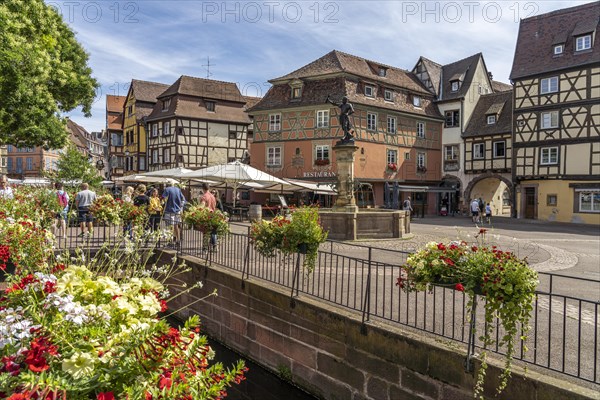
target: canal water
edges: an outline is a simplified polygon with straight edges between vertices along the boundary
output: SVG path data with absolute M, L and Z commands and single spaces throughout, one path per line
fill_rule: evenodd
M 316 400 L 317 398 L 284 381 L 277 376 L 243 357 L 217 342 L 209 338 L 209 343 L 216 353 L 215 361 L 222 362 L 225 367 L 231 366 L 238 360 L 243 359 L 250 370 L 245 373 L 246 379 L 238 385 L 234 385 L 227 389 L 227 400 Z

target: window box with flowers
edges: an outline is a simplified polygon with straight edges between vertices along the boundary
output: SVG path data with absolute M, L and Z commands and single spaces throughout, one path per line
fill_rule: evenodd
M 419 165 L 417 167 L 417 172 L 420 173 L 425 173 L 427 172 L 427 168 L 425 166 Z
M 388 163 L 386 166 L 386 172 L 391 173 L 397 172 L 398 168 L 397 164 L 395 163 Z
M 326 166 L 330 164 L 330 160 L 326 158 L 320 158 L 315 160 L 314 165 L 319 166 Z
M 492 346 L 497 341 L 492 332 L 497 317 L 504 330 L 498 341 L 498 346 L 506 346 L 505 365 L 497 388 L 498 394 L 505 388 L 511 373 L 512 361 L 517 337 L 524 342 L 529 328 L 529 322 L 533 308 L 532 303 L 538 283 L 537 273 L 528 266 L 527 262 L 516 257 L 513 253 L 502 251 L 495 246 L 487 246 L 484 241 L 487 230 L 482 228 L 476 236 L 478 242 L 474 245 L 469 245 L 463 241 L 457 241 L 446 244 L 433 242 L 428 243 L 425 248 L 409 256 L 396 285 L 408 292 L 413 291 L 433 290 L 434 286 L 452 287 L 456 290 L 465 292 L 469 298 L 468 305 L 473 315 L 476 304 L 476 295 L 481 294 L 486 298 L 484 309 L 485 327 L 480 337 L 484 348 L 480 355 L 481 364 L 475 388 L 475 397 L 482 397 L 483 385 L 487 367 L 485 348 Z

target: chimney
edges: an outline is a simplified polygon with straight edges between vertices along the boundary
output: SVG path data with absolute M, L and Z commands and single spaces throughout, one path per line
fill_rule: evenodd
M 493 75 L 491 71 L 490 71 L 486 74 L 488 74 L 488 78 L 491 80 L 489 81 L 493 80 Z

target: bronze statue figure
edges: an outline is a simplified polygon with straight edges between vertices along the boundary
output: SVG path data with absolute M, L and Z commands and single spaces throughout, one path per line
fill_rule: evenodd
M 339 123 L 344 133 L 341 143 L 354 142 L 352 125 L 350 121 L 350 115 L 354 114 L 354 109 L 351 103 L 348 103 L 348 100 L 346 96 L 343 97 L 341 103 L 337 103 L 331 100 L 328 94 L 326 102 L 340 107 Z

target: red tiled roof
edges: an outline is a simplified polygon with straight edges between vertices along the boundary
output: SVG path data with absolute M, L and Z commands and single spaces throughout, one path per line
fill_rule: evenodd
M 338 51 L 334 50 L 318 59 L 282 77 L 268 81 L 275 84 L 297 79 L 327 75 L 338 73 L 345 73 L 365 78 L 369 81 L 376 82 L 389 87 L 400 87 L 418 93 L 430 93 L 415 76 L 408 71 Z M 377 74 L 380 67 L 386 68 L 386 76 L 382 77 Z
M 130 91 L 133 91 L 136 100 L 143 102 L 155 103 L 158 96 L 162 93 L 169 88 L 169 85 L 155 82 L 151 82 L 132 79 Z
M 242 96 L 235 83 L 210 80 L 186 76 L 182 76 L 161 95 L 157 102 L 148 114 L 148 121 L 161 119 L 172 116 L 215 121 L 224 121 L 243 124 L 249 124 L 250 120 L 245 111 L 246 98 Z M 206 100 L 215 102 L 215 112 L 207 111 Z M 163 110 L 164 100 L 170 100 L 169 108 Z M 258 98 L 248 97 L 256 102 Z
M 107 123 L 108 121 L 107 128 L 110 130 L 122 130 L 123 117 L 122 113 L 120 114 L 108 114 L 107 117 Z
M 513 108 L 512 103 L 512 91 L 504 91 L 502 92 L 494 93 L 482 95 L 479 99 L 468 124 L 463 134 L 463 137 L 469 137 L 496 134 L 512 133 L 512 112 Z M 487 116 L 491 114 L 496 114 L 496 124 L 487 124 Z
M 285 76 L 270 81 L 273 85 L 262 99 L 255 105 L 248 110 L 251 114 L 255 111 L 285 108 L 325 105 L 328 95 L 333 100 L 339 102 L 344 95 L 351 103 L 423 115 L 440 118 L 439 112 L 432 102 L 433 96 L 412 73 L 334 50 L 315 61 Z M 291 89 L 289 82 L 301 81 L 302 85 L 302 93 L 300 98 L 291 100 Z M 374 85 L 376 89 L 376 97 L 366 97 L 364 93 L 364 84 Z M 415 109 L 409 94 L 421 95 L 423 106 Z M 393 103 L 384 99 L 384 89 L 392 90 L 395 95 Z M 386 68 L 386 76 L 382 77 L 377 74 L 380 67 Z M 357 81 L 356 77 L 362 78 Z
M 177 94 L 186 95 L 210 99 L 220 100 L 224 100 L 243 103 L 244 100 L 236 84 L 231 82 L 226 82 L 193 77 L 183 75 L 157 98 L 159 99 Z
M 493 80 L 492 81 L 492 88 L 493 92 L 501 92 L 513 90 L 512 85 L 497 81 Z
M 582 5 L 559 10 L 521 20 L 510 79 L 513 80 L 568 68 L 600 63 L 600 39 L 597 32 L 594 36 L 592 49 L 575 53 L 575 36 L 592 32 L 597 30 L 600 17 L 600 8 L 597 2 Z M 554 45 L 563 43 L 565 47 L 561 55 L 554 56 Z
M 106 95 L 106 112 L 122 113 L 126 98 L 126 96 Z

